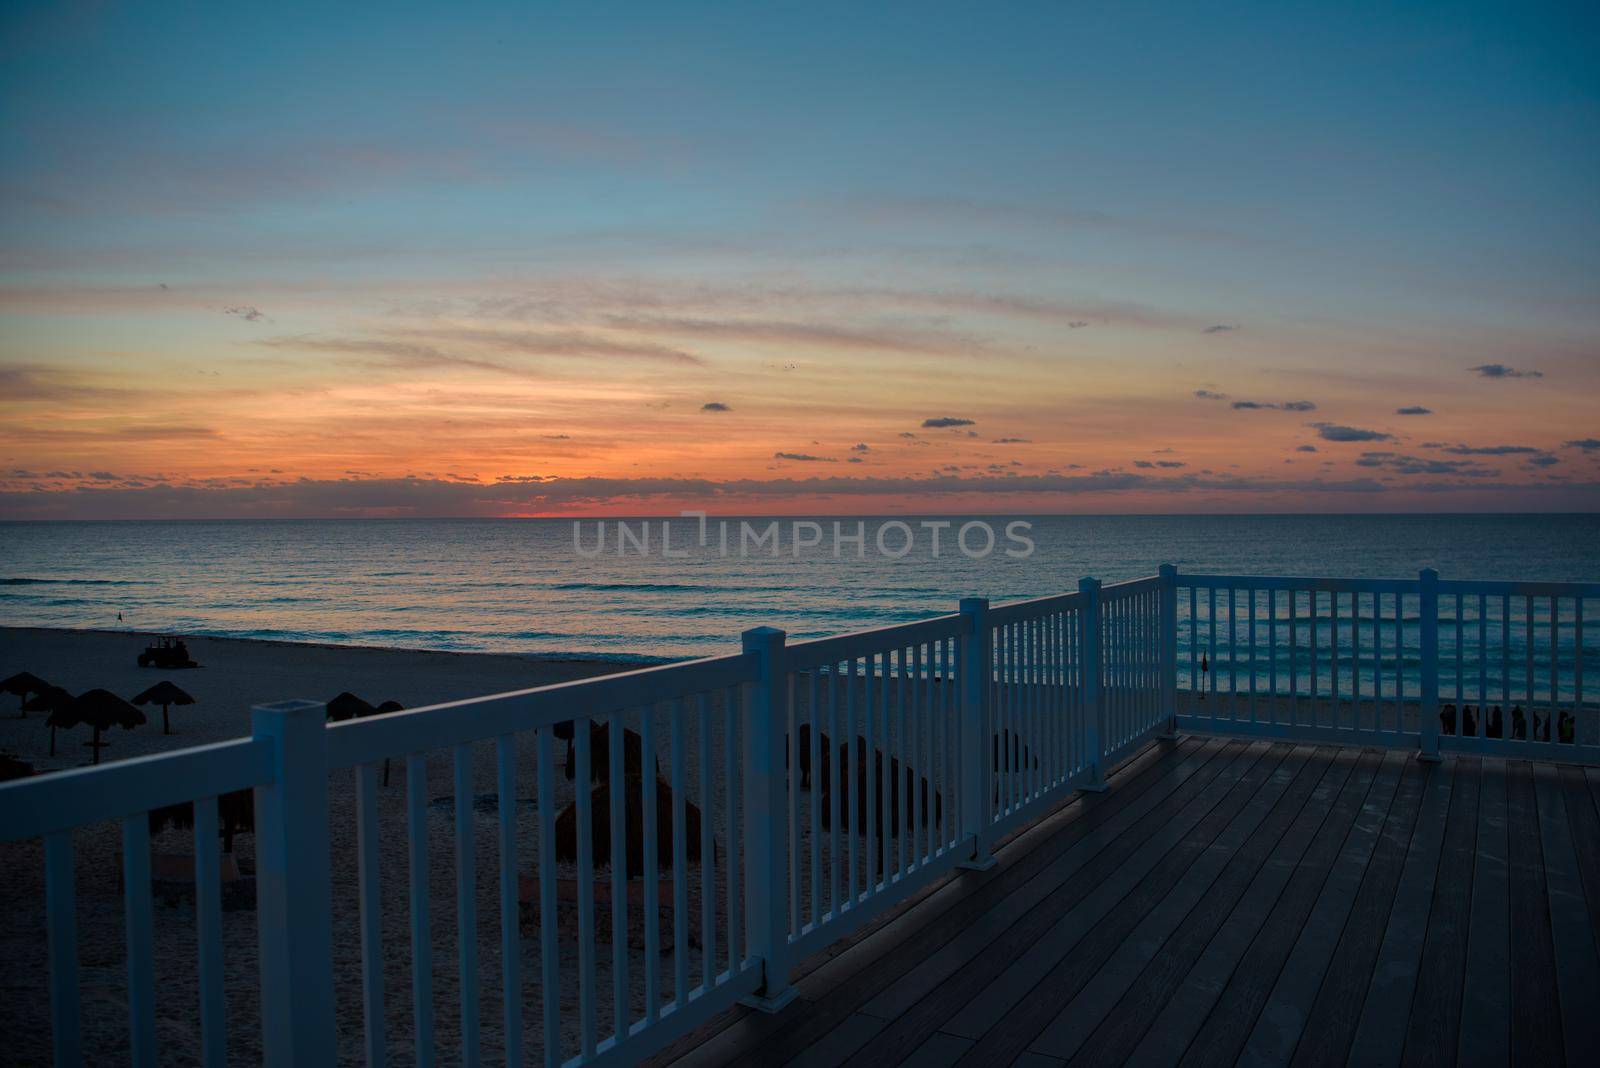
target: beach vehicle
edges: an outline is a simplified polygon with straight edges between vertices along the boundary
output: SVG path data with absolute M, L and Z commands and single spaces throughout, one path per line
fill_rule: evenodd
M 139 655 L 137 659 L 139 667 L 155 667 L 163 669 L 172 669 L 195 668 L 199 666 L 190 656 L 185 642 L 180 638 L 163 637 L 154 644 L 147 646 Z

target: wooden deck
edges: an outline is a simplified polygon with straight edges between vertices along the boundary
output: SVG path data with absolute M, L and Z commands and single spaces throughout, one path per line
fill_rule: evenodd
M 1120 767 L 1105 794 L 1077 796 L 999 849 L 996 869 L 952 876 L 856 937 L 800 966 L 800 999 L 776 1016 L 734 1009 L 657 1057 L 660 1064 L 939 1065 L 1186 1064 L 1593 1063 L 1600 1031 L 1600 770 L 1463 756 L 1426 766 L 1408 752 L 1187 737 L 1154 744 Z

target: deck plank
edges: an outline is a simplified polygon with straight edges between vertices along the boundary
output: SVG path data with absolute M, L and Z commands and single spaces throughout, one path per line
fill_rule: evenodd
M 1055 1017 L 1029 1048 L 1069 1059 L 1080 1065 L 1123 1063 L 1155 1016 L 1252 881 L 1298 814 L 1282 803 L 1269 814 L 1260 812 L 1239 849 L 1223 852 L 1223 842 L 1196 863 L 1178 889 L 1142 922 L 1122 947 L 1079 994 Z M 1327 788 L 1326 779 L 1312 796 L 1311 804 L 1320 804 Z
M 1302 1066 L 1346 1063 L 1350 1050 L 1412 839 L 1430 812 L 1429 805 L 1444 778 L 1439 765 L 1425 765 L 1414 761 L 1407 767 L 1408 776 L 1417 781 L 1419 794 L 1417 806 L 1406 813 L 1397 802 L 1375 850 L 1294 1052 L 1292 1064 Z
M 1335 805 L 1326 810 L 1303 847 L 1287 850 L 1280 869 L 1275 870 L 1276 858 L 1230 919 L 1211 949 L 1226 945 L 1235 926 L 1240 938 L 1253 934 L 1216 997 L 1207 1005 L 1207 1013 L 1181 1063 L 1198 1066 L 1234 1064 L 1288 957 L 1352 829 L 1376 777 L 1381 754 L 1373 749 L 1362 754 L 1359 767 Z M 1267 913 L 1260 923 L 1244 917 L 1261 912 Z M 1266 875 L 1283 886 L 1275 895 Z
M 1318 896 L 1241 1051 L 1238 1064 L 1259 1068 L 1286 1063 L 1294 1051 L 1383 829 L 1389 818 L 1413 818 L 1422 793 L 1422 776 L 1407 773 L 1412 755 L 1390 750 Z
M 1556 967 L 1556 988 L 1560 1003 L 1567 1062 L 1580 1063 L 1600 1057 L 1600 967 L 1585 901 L 1578 861 L 1555 766 L 1540 763 L 1533 768 Z
M 1020 856 L 1004 858 L 1000 867 L 988 873 L 964 873 L 952 888 L 960 897 L 935 918 L 905 917 L 898 925 L 900 938 L 882 953 L 871 940 L 862 943 L 856 951 L 830 961 L 816 972 L 832 972 L 837 982 L 824 990 L 802 981 L 802 997 L 775 1017 L 745 1010 L 706 1046 L 687 1046 L 685 1054 L 674 1063 L 685 1066 L 733 1064 L 776 1064 L 821 1038 L 871 998 L 923 967 L 927 957 L 957 933 L 986 917 L 1008 895 L 1035 882 L 1039 874 L 1086 839 L 1118 823 L 1124 812 L 1145 802 L 1146 797 L 1161 795 L 1215 761 L 1242 749 L 1242 743 L 1188 737 L 1129 776 L 1113 774 L 1114 791 L 1080 798 L 1077 815 L 1046 840 Z
M 1076 997 L 1152 910 L 1156 910 L 1202 857 L 1214 848 L 1223 854 L 1222 838 L 1240 816 L 1253 823 L 1282 808 L 1292 820 L 1323 781 L 1342 777 L 1349 767 L 1336 761 L 1312 760 L 1316 751 L 1302 746 L 1258 784 L 1243 779 L 1226 798 L 1168 850 L 1157 865 L 1139 874 L 1140 880 L 1101 914 L 1078 916 L 1065 938 L 1042 938 L 1033 951 L 1056 961 L 1036 985 L 1008 984 L 1005 977 L 983 994 L 989 998 L 997 988 L 1005 988 L 1009 1008 L 989 1022 L 978 1043 L 967 1059 L 968 1063 L 1008 1063 L 1028 1048 L 1057 1015 L 1058 1008 Z M 1238 838 L 1226 846 L 1227 853 L 1238 852 Z
M 1510 1003 L 1512 1051 L 1516 1063 L 1549 1065 L 1565 1063 L 1552 931 L 1532 766 L 1524 761 L 1508 762 L 1507 779 L 1509 849 L 1508 854 L 1512 936 L 1510 973 L 1513 978 Z
M 1577 857 L 1592 939 L 1600 950 L 1600 813 L 1596 810 L 1595 800 L 1587 790 L 1582 769 L 1564 765 L 1559 770 L 1564 802 Z
M 1510 1062 L 1510 941 L 1511 921 L 1508 880 L 1508 828 L 1505 760 L 1487 759 L 1480 775 L 1479 823 L 1465 973 L 1457 1054 L 1461 1065 L 1503 1066 Z
M 1350 1059 L 1358 1064 L 1379 1066 L 1398 1064 L 1402 1058 L 1407 1020 L 1416 986 L 1417 973 L 1424 945 L 1452 798 L 1462 774 L 1460 758 L 1448 755 L 1438 768 L 1424 802 L 1424 809 L 1411 843 L 1351 1047 Z
M 1416 982 L 1402 1056 L 1405 1064 L 1448 1065 L 1456 1064 L 1469 934 L 1473 876 L 1479 826 L 1481 760 L 1462 758 L 1457 762 L 1455 783 L 1418 972 L 1425 980 Z
M 1216 751 L 1204 765 L 1194 762 L 1098 826 L 1060 855 L 1050 866 L 990 906 L 989 911 L 955 933 L 925 959 L 903 982 L 883 991 L 862 1007 L 864 1011 L 890 1019 L 907 1011 L 940 984 L 956 974 L 1023 915 L 1048 899 L 1055 891 L 1091 863 L 1104 873 L 1114 870 L 1115 864 L 1101 856 L 1109 849 L 1125 850 L 1157 831 L 1164 817 L 1156 814 L 1176 811 L 1179 795 L 1185 798 L 1207 785 L 1232 762 L 1246 757 L 1250 751 L 1245 745 Z
M 1016 918 L 999 937 L 988 942 L 958 973 L 951 975 L 904 1013 L 854 1057 L 850 1063 L 876 1066 L 902 1061 L 933 1031 L 941 1029 L 955 1013 L 996 978 L 1064 914 L 1090 893 L 1153 835 L 1192 808 L 1210 809 L 1239 779 L 1253 772 L 1264 758 L 1274 766 L 1291 747 L 1282 743 L 1270 746 L 1254 742 L 1212 780 L 1187 782 L 1125 834 L 1119 836 L 1088 864 L 1029 911 Z
M 1165 899 L 1192 867 L 1240 818 L 1257 823 L 1287 790 L 1301 803 L 1327 768 L 1319 761 L 1303 786 L 1301 773 L 1310 765 L 1315 748 L 1307 746 L 1290 751 L 1275 768 L 1257 766 L 1258 775 L 1242 778 L 1217 805 L 1190 826 L 1177 822 L 1155 837 L 1120 870 L 1027 949 L 1024 955 L 956 1014 L 944 1029 L 983 1040 L 976 1051 L 1002 1061 L 1019 1054 L 1053 1017 L 1057 1007 L 1069 1001 L 1142 920 Z M 1004 1040 L 994 1045 L 987 1036 L 995 1028 L 1006 1032 Z

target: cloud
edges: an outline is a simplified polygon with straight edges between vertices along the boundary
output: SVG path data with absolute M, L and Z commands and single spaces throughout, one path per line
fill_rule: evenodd
M 1560 463 L 1560 458 L 1547 453 L 1535 456 L 1526 461 L 1526 466 L 1532 468 L 1548 467 Z
M 1477 373 L 1480 377 L 1493 378 L 1540 378 L 1544 377 L 1542 372 L 1534 370 L 1516 369 L 1500 363 L 1488 363 L 1468 369 Z
M 1563 448 L 1576 448 L 1586 452 L 1591 452 L 1600 451 L 1600 439 L 1594 438 L 1587 438 L 1583 439 L 1570 440 L 1563 443 Z
M 1297 447 L 1296 451 L 1306 453 L 1316 453 L 1318 450 L 1316 446 L 1308 444 L 1303 444 Z
M 1509 445 L 1484 446 L 1476 447 L 1462 444 L 1443 448 L 1446 453 L 1457 455 L 1472 455 L 1499 456 L 1523 454 L 1535 454 L 1545 451 L 1531 446 Z
M 865 442 L 855 444 L 851 447 L 851 451 L 861 453 L 870 451 L 870 446 Z
M 993 439 L 990 443 L 995 444 L 1031 443 L 1031 439 L 1016 437 L 1005 437 L 1003 438 Z
M 1403 416 L 1411 416 L 1428 415 L 1433 414 L 1432 410 L 1421 406 L 1407 406 L 1396 409 L 1395 414 Z
M 834 463 L 838 461 L 833 458 L 801 453 L 785 452 L 780 451 L 773 454 L 775 459 L 802 462 Z
M 1239 325 L 1215 324 L 1203 328 L 1202 333 L 1207 334 L 1216 334 L 1237 331 L 1241 329 Z
M 703 404 L 700 410 L 704 412 L 727 412 L 732 410 L 730 406 L 722 402 L 713 401 Z
M 600 316 L 601 324 L 612 329 L 659 334 L 665 333 L 759 344 L 771 344 L 817 346 L 828 349 L 853 349 L 914 354 L 937 353 L 962 355 L 979 353 L 987 347 L 981 340 L 971 336 L 940 330 L 874 326 L 848 327 L 808 321 L 719 319 L 665 316 L 610 315 Z
M 1236 410 L 1277 410 L 1298 412 L 1315 411 L 1317 406 L 1312 402 L 1306 401 L 1292 401 L 1277 403 L 1240 400 L 1232 403 L 1231 407 Z
M 1369 451 L 1362 453 L 1360 458 L 1355 462 L 1357 466 L 1372 468 L 1382 468 L 1406 475 L 1427 474 L 1443 474 L 1474 478 L 1494 477 L 1500 474 L 1498 470 L 1480 467 L 1475 461 L 1465 460 L 1454 461 L 1419 457 L 1384 451 Z
M 927 418 L 921 423 L 922 428 L 955 428 L 975 425 L 975 420 L 965 418 L 944 416 L 946 417 Z
M 1196 398 L 1221 401 L 1227 399 L 1227 394 L 1206 389 L 1198 389 L 1192 392 Z
M 1351 442 L 1390 441 L 1394 440 L 1393 435 L 1373 430 L 1324 422 L 1307 424 L 1318 430 L 1320 438 L 1334 442 Z
M 253 306 L 243 305 L 224 308 L 224 314 L 238 317 L 250 322 L 255 322 L 264 318 L 263 313 Z
M 1069 329 L 1079 329 L 1087 327 L 1090 325 L 1087 321 L 1079 320 L 1073 320 L 1068 322 Z

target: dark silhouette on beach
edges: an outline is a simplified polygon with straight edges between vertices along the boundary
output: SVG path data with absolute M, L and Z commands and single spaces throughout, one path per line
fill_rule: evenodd
M 1511 738 L 1524 740 L 1527 738 L 1528 726 L 1526 716 L 1521 706 L 1517 705 L 1513 707 L 1511 714 L 1512 724 Z

